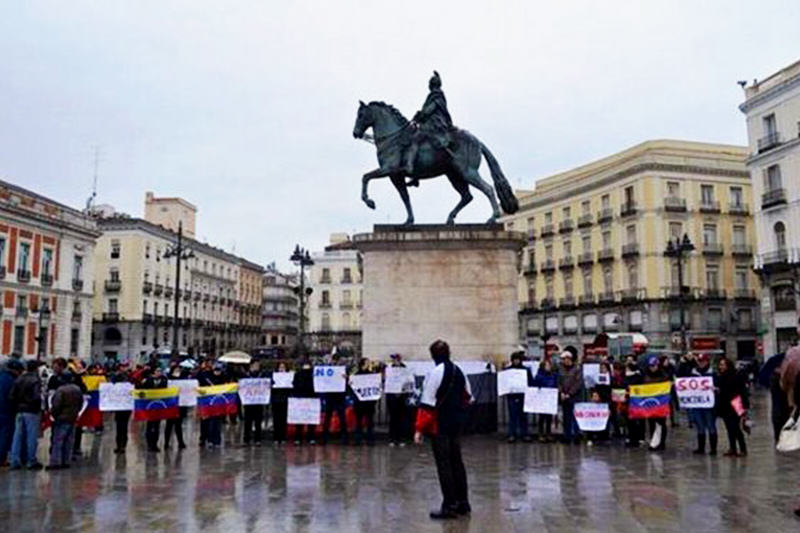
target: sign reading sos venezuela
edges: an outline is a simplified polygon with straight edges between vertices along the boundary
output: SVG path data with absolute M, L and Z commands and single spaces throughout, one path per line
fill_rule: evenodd
M 715 395 L 713 377 L 709 376 L 690 377 L 676 378 L 675 383 L 675 388 L 681 408 L 710 408 L 714 407 L 715 401 Z

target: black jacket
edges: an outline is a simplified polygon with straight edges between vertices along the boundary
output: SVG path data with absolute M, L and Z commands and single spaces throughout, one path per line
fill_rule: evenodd
M 142 389 L 159 389 L 168 387 L 168 381 L 166 376 L 162 376 L 158 377 L 150 376 L 144 380 L 141 386 Z
M 37 414 L 41 412 L 42 403 L 41 386 L 41 380 L 36 372 L 25 372 L 16 379 L 12 387 L 10 394 L 11 404 L 16 412 L 29 413 Z
M 298 397 L 315 397 L 313 378 L 313 368 L 304 369 L 302 368 L 296 371 L 293 380 L 293 396 Z

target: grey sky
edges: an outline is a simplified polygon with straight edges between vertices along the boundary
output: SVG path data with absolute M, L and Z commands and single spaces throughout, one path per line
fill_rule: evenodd
M 650 138 L 675 138 L 745 144 L 745 122 L 737 107 L 743 96 L 735 81 L 765 76 L 800 58 L 800 1 L 469 2 L 319 2 L 81 1 L 64 2 L 3 2 L 0 12 L 0 177 L 80 208 L 90 193 L 94 145 L 101 149 L 99 201 L 141 217 L 144 190 L 184 197 L 199 206 L 198 235 L 261 264 L 276 259 L 282 267 L 296 241 L 315 249 L 324 246 L 331 231 L 367 231 L 373 223 L 404 220 L 402 204 L 388 181 L 373 181 L 370 190 L 379 210 L 372 212 L 359 202 L 360 175 L 376 166 L 373 146 L 351 138 L 358 99 L 390 101 L 410 118 L 424 100 L 431 69 L 440 71 L 454 122 L 474 133 L 490 147 L 515 187 L 531 187 L 535 179 L 579 165 Z M 442 222 L 458 197 L 444 180 L 424 182 L 412 195 L 418 222 Z M 459 222 L 482 221 L 490 215 L 488 203 L 479 196 L 459 217 Z

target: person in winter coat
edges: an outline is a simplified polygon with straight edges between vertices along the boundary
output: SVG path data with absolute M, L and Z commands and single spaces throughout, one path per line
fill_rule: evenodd
M 114 411 L 115 429 L 115 440 L 116 446 L 114 450 L 114 454 L 121 454 L 125 453 L 128 440 L 128 432 L 129 422 L 132 411 Z M 131 381 L 127 363 L 118 364 L 112 373 L 108 376 L 111 383 L 123 383 Z
M 724 455 L 728 457 L 742 457 L 747 455 L 747 447 L 742 427 L 744 416 L 744 410 L 749 409 L 749 396 L 745 382 L 737 374 L 730 360 L 724 357 L 718 361 L 718 373 L 715 383 L 718 393 L 716 403 L 719 415 L 724 420 L 729 442 L 729 449 Z
M 635 357 L 630 354 L 626 359 L 624 382 L 629 397 L 630 393 L 630 386 L 639 385 L 643 383 L 643 376 Z M 643 419 L 632 419 L 628 418 L 627 422 L 628 432 L 628 439 L 626 446 L 631 448 L 635 447 L 639 447 L 641 442 L 644 438 L 645 432 L 645 424 Z
M 705 454 L 706 435 L 708 436 L 709 448 L 709 454 L 713 456 L 717 454 L 718 435 L 716 425 L 716 418 L 715 407 L 709 408 L 694 408 L 688 409 L 689 415 L 696 428 L 698 448 L 692 453 L 700 455 Z M 690 376 L 697 377 L 713 377 L 713 372 L 708 354 L 702 353 L 696 357 L 696 363 L 690 373 Z
M 53 419 L 51 431 L 51 439 L 50 458 L 47 470 L 57 470 L 70 467 L 70 458 L 72 454 L 75 425 L 83 404 L 83 394 L 81 389 L 76 383 L 77 376 L 73 378 L 64 373 L 65 378 L 61 384 L 54 393 L 50 405 L 50 413 Z
M 507 407 L 509 416 L 508 431 L 508 442 L 513 443 L 520 439 L 526 442 L 530 442 L 531 438 L 528 434 L 528 422 L 527 415 L 524 411 L 524 393 L 506 394 Z M 514 352 L 511 356 L 510 361 L 510 365 L 506 368 L 526 371 L 527 379 L 527 386 L 533 386 L 533 379 L 530 370 L 523 366 L 523 352 Z
M 648 418 L 648 422 L 651 438 L 650 451 L 660 451 L 665 450 L 667 434 L 667 421 L 666 417 Z M 647 365 L 643 379 L 643 383 L 661 383 L 669 380 L 662 367 L 658 357 L 655 355 L 651 355 L 646 359 Z M 652 441 L 652 436 L 656 434 L 659 430 L 661 436 L 655 444 Z
M 273 382 L 273 387 L 271 391 L 271 407 L 273 419 L 273 442 L 279 445 L 285 443 L 287 436 L 287 424 L 288 396 L 291 389 L 281 388 L 276 388 Z M 280 362 L 275 372 L 287 372 L 288 370 L 286 363 Z
M 302 362 L 300 367 L 295 373 L 293 381 L 293 389 L 292 393 L 293 397 L 302 398 L 315 398 L 313 378 L 313 369 L 311 364 L 307 359 Z M 294 445 L 300 445 L 303 440 L 304 432 L 309 444 L 316 444 L 315 436 L 314 434 L 316 429 L 314 425 L 297 425 L 295 429 L 295 436 Z
M 558 388 L 558 373 L 554 370 L 552 360 L 548 358 L 541 361 L 536 375 L 531 386 L 542 388 Z M 540 442 L 553 442 L 552 431 L 552 427 L 553 415 L 549 414 L 538 414 L 538 437 Z
M 405 392 L 401 393 L 386 393 L 386 401 L 389 418 L 389 445 L 392 446 L 398 445 L 405 446 L 404 440 L 408 438 L 409 416 L 409 409 L 408 404 L 410 393 Z M 402 355 L 392 353 L 390 367 L 401 368 L 406 368 L 406 366 L 402 361 Z
M 8 455 L 11 448 L 14 431 L 14 424 L 15 412 L 11 403 L 10 393 L 15 380 L 23 372 L 24 368 L 21 362 L 16 359 L 10 359 L 6 364 L 4 369 L 0 373 L 0 466 L 8 466 Z
M 16 413 L 15 420 L 15 431 L 12 443 L 11 454 L 11 469 L 20 469 L 24 460 L 30 470 L 40 470 L 42 465 L 37 458 L 38 435 L 42 402 L 41 381 L 37 371 L 39 364 L 36 360 L 26 362 L 26 372 L 20 375 L 15 381 L 10 392 L 11 405 Z
M 174 433 L 176 437 L 179 449 L 182 450 L 186 448 L 186 446 L 183 435 L 183 422 L 186 417 L 188 412 L 188 408 L 184 406 L 179 406 L 179 418 L 166 419 L 164 435 L 164 449 L 170 448 L 171 435 Z M 167 385 L 170 380 L 188 379 L 188 371 L 180 367 L 177 361 L 173 361 L 169 367 Z
M 362 401 L 353 393 L 354 399 L 354 410 L 356 418 L 356 425 L 354 439 L 355 445 L 360 445 L 363 438 L 363 428 L 366 424 L 366 441 L 367 445 L 374 445 L 374 419 L 377 401 Z M 358 368 L 355 374 L 369 374 L 373 373 L 369 360 L 362 357 L 359 361 Z
M 161 368 L 157 365 L 153 367 L 149 376 L 144 381 L 141 386 L 142 389 L 162 389 L 168 387 L 168 381 Z M 146 423 L 146 436 L 147 448 L 149 452 L 159 452 L 158 443 L 160 432 L 160 420 L 148 420 Z
M 568 351 L 564 351 L 561 355 L 561 366 L 558 378 L 560 399 L 562 407 L 563 419 L 563 430 L 564 432 L 562 442 L 566 444 L 577 443 L 580 441 L 578 426 L 574 416 L 574 405 L 581 401 L 584 384 L 582 371 L 579 365 L 574 362 L 572 353 Z
M 324 408 L 322 445 L 326 445 L 328 441 L 330 427 L 332 420 L 334 412 L 339 420 L 341 440 L 341 444 L 348 444 L 349 440 L 347 428 L 346 415 L 346 392 L 327 392 L 319 394 L 323 400 Z M 333 354 L 331 364 L 334 365 L 339 365 L 340 358 L 338 354 Z
M 252 405 L 243 405 L 244 421 L 243 442 L 244 446 L 248 446 L 252 443 L 257 446 L 262 446 L 265 405 L 254 404 Z M 263 378 L 265 375 L 261 370 L 259 361 L 253 361 L 250 365 L 248 374 L 245 377 L 252 378 Z

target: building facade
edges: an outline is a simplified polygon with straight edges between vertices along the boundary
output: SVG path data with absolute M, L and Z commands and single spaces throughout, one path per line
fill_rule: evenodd
M 535 191 L 520 196 L 520 212 L 505 220 L 507 228 L 528 233 L 528 244 L 523 255 L 519 287 L 521 339 L 535 352 L 540 350 L 544 333 L 561 349 L 571 345 L 583 353 L 599 332 L 644 332 L 653 348 L 679 349 L 681 308 L 683 308 L 690 349 L 722 349 L 734 357 L 746 358 L 755 355 L 758 308 L 755 292 L 757 280 L 751 269 L 754 235 L 751 211 L 751 187 L 745 167 L 746 149 L 736 146 L 661 140 L 649 141 L 587 165 L 538 181 Z M 677 261 L 664 255 L 667 242 L 687 234 L 697 249 L 688 255 L 684 265 L 683 290 L 679 289 Z
M 197 208 L 189 202 L 181 198 L 173 197 L 155 197 L 153 193 L 149 191 L 145 193 L 144 219 L 156 225 L 162 226 L 176 233 L 181 225 L 185 235 L 191 238 L 195 238 L 195 224 Z
M 339 351 L 349 352 L 357 354 L 361 353 L 362 278 L 359 262 L 359 254 L 353 247 L 347 235 L 334 233 L 331 237 L 331 244 L 322 252 L 316 252 L 311 255 L 314 263 L 309 272 L 309 283 L 313 291 L 308 300 L 307 312 L 309 327 L 309 340 L 306 344 L 312 351 L 329 352 L 335 348 Z
M 263 282 L 264 268 L 252 262 L 238 258 L 238 270 L 237 301 L 239 320 L 239 335 L 238 346 L 248 351 L 254 350 L 260 343 L 262 332 L 261 328 L 262 320 L 261 314 L 263 293 Z
M 764 326 L 763 333 L 764 352 L 767 357 L 782 352 L 797 341 L 798 319 L 797 294 L 800 271 L 800 227 L 796 224 L 800 217 L 800 60 L 765 79 L 744 87 L 746 101 L 739 108 L 746 114 L 749 145 L 748 169 L 752 180 L 757 251 L 755 258 L 755 268 L 762 281 L 761 302 Z
M 4 356 L 15 355 L 46 360 L 56 357 L 88 357 L 91 344 L 91 301 L 94 284 L 93 250 L 99 233 L 93 220 L 76 210 L 9 183 L 0 182 L 0 286 L 2 290 L 2 327 L 0 331 L 0 353 Z
M 263 277 L 262 333 L 261 346 L 282 355 L 290 355 L 296 345 L 299 328 L 299 298 L 297 292 L 299 288 L 299 276 L 281 273 L 274 265 L 268 266 Z

